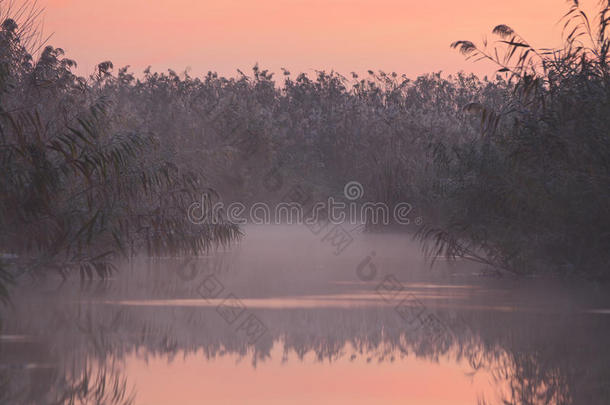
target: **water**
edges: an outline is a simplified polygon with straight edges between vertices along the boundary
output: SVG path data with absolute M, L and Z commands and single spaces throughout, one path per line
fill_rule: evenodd
M 13 292 L 13 307 L 3 309 L 3 326 L 0 335 L 0 403 L 49 403 L 220 404 L 406 404 L 526 403 L 531 404 L 610 404 L 610 297 L 608 289 L 590 284 L 536 279 L 495 278 L 481 275 L 481 266 L 465 262 L 439 262 L 432 270 L 424 261 L 417 245 L 408 235 L 364 234 L 355 229 L 352 243 L 341 252 L 321 233 L 317 235 L 304 227 L 272 226 L 249 226 L 241 244 L 192 260 L 163 258 L 142 260 L 126 266 L 112 280 L 81 283 L 77 279 L 64 282 L 53 277 Z

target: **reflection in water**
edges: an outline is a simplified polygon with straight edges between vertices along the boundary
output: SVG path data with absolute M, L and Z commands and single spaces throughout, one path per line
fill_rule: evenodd
M 143 259 L 126 267 L 114 280 L 81 284 L 59 283 L 52 280 L 14 293 L 14 307 L 3 311 L 4 323 L 0 338 L 0 403 L 162 404 L 167 403 L 390 403 L 455 404 L 459 403 L 580 404 L 602 404 L 610 402 L 610 363 L 605 342 L 610 341 L 610 318 L 603 310 L 610 307 L 606 292 L 586 285 L 566 287 L 549 281 L 494 279 L 471 276 L 479 270 L 463 263 L 443 264 L 433 271 L 420 261 L 418 250 L 407 237 L 395 235 L 361 235 L 353 247 L 336 257 L 313 236 L 300 228 L 270 227 L 248 229 L 250 234 L 240 246 L 193 260 Z M 371 250 L 376 250 L 375 265 L 380 272 L 375 279 L 361 281 L 355 269 Z M 389 300 L 379 291 L 383 279 L 395 275 L 404 289 L 397 301 Z M 216 280 L 213 297 L 200 287 L 213 274 Z M 257 319 L 260 333 L 250 333 L 246 319 Z

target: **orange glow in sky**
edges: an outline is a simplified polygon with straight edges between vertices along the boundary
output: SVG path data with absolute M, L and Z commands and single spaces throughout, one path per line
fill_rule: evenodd
M 117 66 L 130 65 L 136 73 L 151 64 L 154 70 L 173 69 L 180 72 L 187 68 L 196 76 L 210 70 L 233 76 L 237 68 L 247 71 L 257 62 L 263 67 L 278 72 L 282 66 L 294 73 L 301 72 L 313 73 L 315 69 L 333 69 L 347 75 L 350 71 L 363 72 L 369 69 L 394 71 L 412 76 L 422 73 L 441 70 L 450 73 L 462 70 L 483 73 L 494 72 L 490 64 L 466 62 L 458 52 L 449 48 L 451 42 L 461 39 L 478 41 L 498 23 L 509 24 L 536 46 L 554 46 L 559 43 L 561 27 L 557 22 L 569 7 L 564 0 L 524 0 L 502 1 L 490 0 L 432 1 L 398 0 L 183 0 L 40 0 L 39 4 L 45 8 L 45 33 L 54 33 L 49 44 L 65 49 L 67 56 L 79 62 L 78 73 L 91 73 L 95 64 L 109 59 Z

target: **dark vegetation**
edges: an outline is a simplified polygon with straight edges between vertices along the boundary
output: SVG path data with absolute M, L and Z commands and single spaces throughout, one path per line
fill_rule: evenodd
M 499 41 L 479 47 L 465 40 L 452 45 L 469 57 L 494 60 L 501 68 L 493 81 L 463 74 L 445 77 L 435 73 L 412 80 L 395 73 L 371 72 L 364 79 L 353 73 L 349 79 L 335 72 L 318 72 L 315 77 L 285 73 L 279 84 L 272 73 L 255 66 L 251 75 L 226 78 L 211 72 L 200 79 L 176 72 L 156 73 L 147 70 L 138 78 L 125 67 L 115 71 L 111 62 L 100 63 L 91 77 L 79 77 L 72 72 L 76 62 L 66 58 L 61 49 L 50 46 L 36 48 L 36 8 L 4 10 L 0 35 L 0 253 L 0 286 L 3 290 L 16 274 L 43 275 L 54 269 L 66 278 L 72 270 L 84 277 L 108 276 L 118 257 L 138 254 L 195 254 L 240 237 L 239 229 L 230 223 L 192 226 L 184 215 L 189 204 L 212 190 L 228 201 L 277 201 L 283 197 L 270 192 L 264 181 L 268 173 L 279 172 L 286 183 L 303 185 L 317 197 L 342 194 L 344 183 L 354 179 L 364 184 L 367 199 L 392 205 L 403 200 L 414 205 L 426 220 L 418 235 L 432 255 L 465 256 L 519 274 L 550 270 L 607 279 L 610 256 L 609 168 L 610 160 L 610 80 L 608 64 L 610 3 L 603 2 L 596 20 L 589 20 L 575 1 L 566 17 L 564 48 L 536 50 L 505 24 L 493 29 Z
M 75 62 L 64 57 L 61 49 L 45 46 L 37 60 L 26 49 L 38 11 L 26 7 L 13 10 L 18 19 L 4 18 L 0 33 L 0 183 L 0 296 L 6 297 L 6 286 L 18 274 L 41 276 L 53 269 L 65 277 L 76 270 L 83 278 L 106 277 L 116 268 L 116 258 L 143 252 L 150 254 L 197 254 L 215 244 L 224 244 L 240 236 L 238 228 L 231 224 L 193 226 L 184 214 L 187 207 L 204 189 L 199 177 L 166 156 L 158 137 L 127 114 L 121 103 L 120 93 L 110 94 L 112 85 L 107 82 L 109 63 L 100 64 L 96 75 L 87 80 L 71 73 Z
M 600 12 L 593 20 L 581 10 L 578 1 L 570 1 L 571 6 L 564 18 L 564 44 L 562 49 L 535 49 L 507 25 L 499 25 L 492 31 L 499 39 L 493 47 L 485 42 L 481 48 L 468 41 L 457 41 L 452 46 L 471 58 L 492 60 L 509 76 L 509 96 L 500 109 L 477 101 L 464 108 L 481 117 L 481 136 L 466 142 L 440 143 L 434 156 L 436 185 L 433 194 L 442 216 L 439 227 L 427 227 L 420 232 L 421 239 L 429 241 L 433 251 L 459 255 L 469 254 L 516 273 L 551 270 L 567 274 L 581 273 L 594 278 L 609 278 L 610 261 L 610 88 L 609 49 L 610 1 L 600 1 Z

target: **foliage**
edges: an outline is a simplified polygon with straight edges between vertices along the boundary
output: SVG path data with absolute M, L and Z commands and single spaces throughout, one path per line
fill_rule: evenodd
M 452 46 L 470 57 L 493 60 L 508 75 L 511 88 L 510 96 L 501 108 L 494 108 L 481 103 L 469 103 L 465 109 L 479 116 L 482 124 L 480 137 L 464 143 L 437 145 L 433 153 L 436 163 L 434 196 L 439 202 L 442 219 L 422 229 L 419 235 L 433 254 L 466 255 L 517 273 L 530 273 L 538 270 L 556 270 L 566 274 L 580 273 L 597 278 L 607 278 L 610 261 L 610 124 L 610 72 L 608 65 L 610 3 L 602 2 L 595 26 L 576 1 L 564 18 L 564 45 L 562 49 L 534 49 L 510 27 L 500 24 L 493 31 L 500 39 L 492 49 L 486 42 L 481 49 L 469 41 L 456 41 Z
M 106 277 L 114 270 L 117 257 L 132 255 L 142 251 L 148 254 L 197 254 L 216 244 L 225 244 L 240 236 L 236 225 L 222 223 L 194 226 L 186 217 L 187 207 L 207 190 L 196 175 L 189 172 L 177 162 L 164 157 L 155 133 L 125 126 L 114 99 L 107 97 L 99 88 L 108 66 L 100 63 L 98 79 L 94 82 L 75 76 L 72 72 L 75 62 L 63 57 L 62 49 L 46 46 L 38 59 L 34 60 L 22 42 L 23 33 L 14 19 L 5 19 L 0 32 L 0 182 L 0 251 L 3 261 L 0 274 L 0 292 L 6 297 L 5 285 L 17 274 L 42 275 L 52 268 L 65 277 L 75 269 L 83 278 Z
M 239 237 L 239 229 L 230 224 L 194 226 L 187 221 L 185 209 L 204 192 L 245 203 L 278 201 L 285 197 L 264 183 L 270 173 L 280 173 L 286 185 L 305 185 L 316 197 L 341 196 L 344 183 L 355 180 L 364 185 L 366 200 L 387 203 L 408 202 L 416 206 L 427 224 L 418 232 L 430 253 L 464 256 L 518 273 L 549 267 L 601 276 L 608 267 L 608 66 L 608 6 L 603 4 L 596 29 L 576 3 L 565 16 L 566 34 L 564 49 L 534 49 L 509 26 L 501 25 L 493 30 L 499 41 L 479 47 L 466 40 L 452 44 L 469 57 L 495 61 L 501 68 L 492 80 L 462 73 L 448 77 L 436 72 L 413 79 L 394 73 L 369 71 L 365 78 L 353 73 L 349 79 L 335 72 L 293 75 L 284 70 L 282 80 L 256 65 L 250 73 L 227 78 L 212 72 L 200 78 L 177 72 L 157 73 L 147 68 L 139 78 L 126 67 L 115 70 L 111 61 L 101 62 L 86 79 L 72 73 L 76 63 L 64 57 L 62 49 L 46 46 L 36 60 L 33 56 L 36 8 L 25 9 L 16 20 L 5 17 L 0 38 L 0 170 L 5 174 L 0 180 L 0 252 L 4 254 L 0 286 L 10 282 L 17 267 L 34 275 L 52 267 L 65 276 L 75 268 L 85 277 L 108 275 L 118 254 L 191 254 Z

